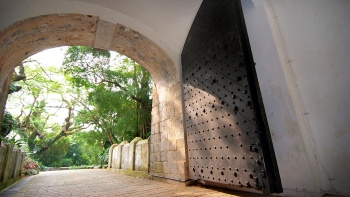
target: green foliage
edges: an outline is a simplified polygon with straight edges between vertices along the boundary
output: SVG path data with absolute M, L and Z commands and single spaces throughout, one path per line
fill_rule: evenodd
M 118 65 L 111 64 L 111 56 L 109 52 L 101 51 L 87 47 L 79 47 L 75 46 L 69 48 L 66 54 L 64 62 L 64 72 L 67 78 L 75 87 L 85 91 L 87 95 L 85 108 L 78 113 L 77 120 L 80 124 L 90 125 L 94 126 L 94 130 L 102 133 L 108 138 L 109 144 L 117 143 L 123 140 L 131 140 L 137 136 L 147 138 L 150 132 L 151 110 L 151 100 L 149 99 L 152 85 L 151 77 L 147 71 L 135 62 L 128 58 L 120 55 L 115 56 L 119 60 Z
M 64 166 L 67 167 L 74 165 L 77 166 L 85 165 L 89 164 L 89 157 L 83 152 L 81 144 L 77 143 L 72 140 L 71 141 L 70 145 L 65 156 L 65 159 L 69 159 L 71 162 L 72 163 L 68 166 Z
M 62 138 L 55 143 L 47 150 L 40 155 L 38 159 L 42 162 L 43 165 L 51 167 L 58 167 L 62 166 L 62 161 L 67 152 L 70 142 L 68 138 Z
M 109 148 L 109 143 L 107 146 L 106 143 L 109 140 L 106 136 L 99 132 L 90 131 L 88 132 L 82 132 L 75 134 L 77 135 L 72 136 L 74 143 L 78 146 L 81 151 L 81 153 L 80 154 L 76 154 L 76 156 L 79 156 L 75 165 L 79 166 L 80 165 L 100 165 L 101 163 L 101 158 L 102 160 L 101 154 L 105 152 L 105 149 Z
M 98 154 L 97 157 L 98 161 L 97 159 L 98 164 L 103 165 L 107 164 L 108 162 L 109 154 L 109 150 L 108 148 Z
M 15 85 L 12 83 L 11 82 L 9 90 L 9 94 L 13 94 L 12 93 L 20 91 L 22 88 L 23 87 Z
M 70 169 L 72 170 L 81 169 L 87 169 L 87 165 L 83 165 L 79 166 L 70 166 L 69 170 Z
M 72 159 L 68 158 L 65 158 L 61 160 L 61 167 L 69 167 L 73 165 L 73 163 Z
M 1 130 L 0 134 L 0 138 L 1 140 L 5 140 L 7 138 L 5 138 L 13 129 L 17 127 L 18 123 L 17 122 L 13 117 L 7 110 L 6 112 L 5 110 L 4 115 L 2 122 Z M 8 141 L 11 142 L 11 140 Z
M 16 139 L 16 135 L 12 136 L 14 137 L 8 138 L 10 137 L 5 137 L 5 138 L 1 136 L 0 137 L 1 141 L 5 141 L 3 142 L 13 144 L 18 148 L 21 148 L 24 143 L 25 142 L 21 139 Z

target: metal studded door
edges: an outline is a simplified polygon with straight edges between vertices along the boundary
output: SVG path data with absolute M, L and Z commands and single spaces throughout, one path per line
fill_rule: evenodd
M 240 1 L 226 0 L 204 0 L 192 25 L 181 56 L 182 60 L 186 122 L 187 147 L 188 151 L 190 174 L 190 179 L 208 181 L 222 184 L 249 187 L 260 190 L 265 193 L 277 193 L 282 192 L 278 169 L 265 116 L 248 39 L 246 32 Z

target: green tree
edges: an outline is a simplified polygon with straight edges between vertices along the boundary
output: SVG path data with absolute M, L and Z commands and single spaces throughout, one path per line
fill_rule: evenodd
M 137 136 L 145 138 L 149 136 L 151 120 L 151 101 L 150 96 L 152 84 L 150 75 L 147 71 L 135 62 L 125 56 L 117 55 L 115 59 L 120 61 L 112 61 L 111 54 L 107 51 L 98 50 L 88 47 L 72 46 L 67 50 L 63 64 L 63 68 L 67 78 L 73 85 L 81 91 L 85 91 L 88 96 L 85 100 L 80 103 L 85 107 L 78 114 L 77 121 L 82 124 L 88 124 L 93 126 L 95 131 L 101 132 L 108 138 L 109 144 L 117 143 L 124 139 L 130 140 Z
M 38 159 L 43 165 L 51 167 L 61 167 L 62 165 L 62 161 L 68 150 L 70 142 L 68 138 L 61 138 L 61 139 L 51 145 L 51 147 L 44 152 L 38 156 Z
M 10 96 L 7 104 L 13 109 L 20 112 L 16 118 L 18 128 L 17 132 L 26 143 L 27 145 L 28 151 L 34 153 L 33 157 L 40 158 L 44 158 L 40 156 L 62 138 L 73 134 L 82 128 L 78 125 L 74 124 L 74 109 L 76 106 L 75 100 L 69 95 L 74 93 L 74 89 L 70 89 L 64 82 L 63 72 L 54 67 L 49 67 L 44 70 L 39 64 L 19 68 L 19 73 L 25 73 L 25 77 L 15 83 L 16 85 L 21 87 L 21 91 L 18 91 Z M 61 117 L 64 110 L 67 115 L 65 117 Z M 61 112 L 61 116 L 57 118 L 57 112 Z
M 78 143 L 72 140 L 68 148 L 65 158 L 66 159 L 71 161 L 71 164 L 66 166 L 66 167 L 74 165 L 75 166 L 87 165 L 90 164 L 89 158 L 88 157 L 84 152 L 81 144 Z
M 87 164 L 90 165 L 100 165 L 101 163 L 101 155 L 105 153 L 109 148 L 109 142 L 106 136 L 100 132 L 96 131 L 90 131 L 86 132 L 82 132 L 78 133 L 73 136 L 72 136 L 74 143 L 81 147 L 82 152 L 77 161 L 82 163 L 80 164 L 75 164 L 78 165 L 83 165 L 86 163 L 84 163 L 86 159 L 88 160 Z M 81 159 L 83 161 L 78 161 Z

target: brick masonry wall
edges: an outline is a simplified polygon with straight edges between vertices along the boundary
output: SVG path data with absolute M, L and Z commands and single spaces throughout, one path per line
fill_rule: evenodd
M 181 83 L 176 83 L 165 92 L 158 92 L 155 89 L 153 96 L 152 123 L 152 128 L 150 142 L 150 161 L 151 175 L 153 176 L 166 178 L 175 180 L 184 181 L 188 180 L 188 165 L 186 159 L 186 146 L 184 133 L 183 118 L 183 112 L 181 98 Z M 161 97 L 160 94 L 166 98 L 161 102 L 157 98 Z

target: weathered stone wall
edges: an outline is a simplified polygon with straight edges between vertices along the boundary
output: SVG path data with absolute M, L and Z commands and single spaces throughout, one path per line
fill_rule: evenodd
M 25 153 L 23 152 L 19 149 L 15 148 L 13 144 L 7 144 L 1 143 L 0 150 L 0 191 L 8 186 L 21 178 L 22 172 L 23 162 L 24 164 Z

